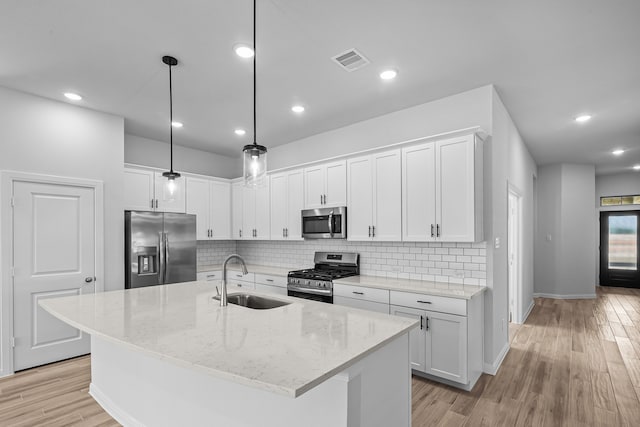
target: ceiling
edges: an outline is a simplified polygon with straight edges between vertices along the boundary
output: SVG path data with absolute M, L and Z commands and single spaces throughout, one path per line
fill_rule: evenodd
M 636 0 L 550 0 L 525 2 L 461 0 L 258 0 L 258 142 L 271 147 L 352 123 L 489 84 L 495 85 L 537 163 L 575 162 L 595 164 L 598 174 L 628 171 L 633 164 L 640 164 L 640 2 Z M 168 140 L 168 72 L 160 57 L 170 53 L 181 62 L 174 70 L 174 119 L 183 122 L 185 127 L 174 132 L 174 143 L 230 156 L 238 156 L 243 145 L 251 141 L 251 61 L 237 57 L 232 48 L 238 42 L 251 42 L 251 0 L 150 0 L 93 2 L 78 0 L 3 0 L 0 18 L 0 85 L 60 101 L 68 90 L 83 95 L 82 106 L 123 116 L 127 133 L 164 141 Z M 350 74 L 335 64 L 330 58 L 350 48 L 358 48 L 372 63 Z M 400 71 L 393 82 L 382 82 L 377 75 L 388 66 Z M 592 121 L 578 125 L 572 119 L 583 112 L 593 115 Z M 298 116 L 289 110 L 295 102 L 306 106 L 306 112 Z M 629 150 L 618 158 L 610 151 L 619 147 Z M 243 138 L 233 134 L 237 126 L 248 130 Z

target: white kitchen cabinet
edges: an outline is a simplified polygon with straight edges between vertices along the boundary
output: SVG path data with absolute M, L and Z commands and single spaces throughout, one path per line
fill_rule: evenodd
M 213 271 L 209 271 L 201 272 L 197 273 L 197 280 L 200 281 L 215 281 L 220 282 L 222 279 L 222 271 L 220 270 L 211 270 Z
M 382 313 L 389 314 L 389 304 L 385 304 L 363 300 L 338 296 L 334 296 L 333 300 L 333 304 L 370 311 Z
M 281 295 L 286 296 L 287 294 L 287 289 L 282 287 L 270 285 L 266 285 L 257 283 L 255 285 L 255 290 L 258 292 L 269 293 L 267 294 Z
M 301 229 L 301 211 L 304 207 L 304 198 L 303 171 L 300 169 L 292 171 L 289 171 L 272 175 L 270 178 L 270 227 L 272 240 L 302 240 Z
M 469 300 L 456 298 L 390 291 L 390 310 L 391 314 L 420 320 L 420 327 L 413 330 L 410 335 L 410 348 L 412 369 L 427 376 L 446 380 L 467 390 L 472 389 L 482 372 L 483 362 L 482 327 L 483 323 L 482 306 L 482 293 Z M 443 312 L 446 310 L 454 312 Z
M 389 290 L 342 284 L 338 283 L 334 283 L 333 287 L 334 299 L 334 304 L 383 313 L 389 314 Z
M 231 219 L 232 239 L 243 239 L 243 196 L 244 182 L 237 182 L 232 184 L 231 189 Z
M 186 209 L 187 213 L 196 215 L 196 232 L 197 240 L 226 240 L 231 238 L 231 188 L 229 183 L 218 181 L 192 177 L 186 177 Z
M 402 148 L 402 241 L 412 241 L 473 242 L 482 240 L 482 200 L 483 164 L 482 141 L 473 134 Z
M 166 212 L 185 213 L 186 208 L 185 197 L 185 181 L 184 177 L 177 178 L 175 181 L 177 188 L 175 195 L 170 195 L 165 186 L 167 178 L 163 177 L 161 172 L 157 172 L 150 170 L 126 167 L 124 169 L 124 206 L 125 210 L 137 210 Z
M 401 151 L 398 149 L 350 159 L 347 162 L 347 174 L 348 240 L 363 241 L 369 240 L 378 241 L 400 241 L 402 237 L 401 212 L 401 184 L 402 180 L 401 171 Z
M 304 196 L 305 200 L 304 205 L 306 209 L 326 207 L 337 207 L 346 205 L 346 160 L 326 163 L 310 167 L 304 169 Z
M 270 238 L 270 216 L 269 209 L 270 205 L 269 194 L 269 180 L 265 186 L 242 186 L 242 234 L 241 239 L 246 240 L 266 240 Z

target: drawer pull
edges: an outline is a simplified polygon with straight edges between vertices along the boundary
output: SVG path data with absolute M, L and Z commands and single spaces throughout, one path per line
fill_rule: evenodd
M 274 280 L 272 279 L 264 279 L 268 282 L 274 282 Z
M 242 287 L 242 284 L 237 284 L 237 287 Z
M 429 301 L 425 301 L 419 300 L 416 302 L 426 304 L 431 304 L 433 303 Z
M 353 291 L 352 293 L 358 295 L 364 295 L 364 293 L 362 292 Z
M 215 275 L 208 275 L 205 277 L 210 278 L 214 278 L 217 276 Z

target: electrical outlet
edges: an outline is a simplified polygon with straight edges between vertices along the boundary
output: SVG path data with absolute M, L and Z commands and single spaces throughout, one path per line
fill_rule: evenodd
M 495 249 L 499 249 L 500 247 L 500 237 L 496 237 L 495 239 L 495 243 L 494 245 Z

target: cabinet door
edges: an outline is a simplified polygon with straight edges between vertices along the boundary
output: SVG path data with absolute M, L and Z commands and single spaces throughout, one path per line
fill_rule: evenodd
M 325 190 L 324 195 L 326 196 L 325 201 L 325 206 L 332 207 L 346 206 L 347 199 L 346 190 L 347 186 L 346 181 L 346 163 L 344 160 L 336 162 L 325 164 Z
M 371 240 L 371 228 L 373 224 L 372 216 L 373 196 L 372 169 L 371 156 L 358 157 L 360 158 L 349 159 L 347 163 L 348 177 L 348 205 L 347 216 L 348 224 L 347 228 L 348 236 L 348 240 Z
M 435 160 L 435 143 L 428 143 L 402 149 L 402 241 L 434 241 L 436 229 L 436 183 Z
M 426 373 L 464 384 L 468 383 L 467 376 L 467 317 L 428 311 L 426 313 L 427 322 L 425 326 L 426 332 Z
M 210 181 L 198 178 L 186 177 L 186 213 L 196 215 L 196 240 L 210 240 L 209 232 L 210 228 Z
M 155 172 L 155 197 L 157 200 L 158 206 L 156 210 L 162 212 L 185 213 L 186 209 L 185 196 L 185 177 L 180 177 L 175 180 L 176 189 L 174 194 L 172 195 L 167 188 L 167 178 L 163 177 L 161 172 Z
M 242 182 L 239 182 L 232 184 L 231 195 L 232 208 L 231 211 L 232 235 L 232 239 L 241 239 L 243 236 L 243 192 L 244 186 Z
M 393 315 L 419 320 L 421 323 L 420 327 L 412 329 L 409 335 L 410 347 L 411 368 L 422 372 L 426 372 L 425 355 L 426 346 L 425 333 L 423 329 L 424 321 L 424 311 L 398 306 L 391 306 L 390 308 L 392 316 Z
M 212 238 L 218 240 L 227 240 L 231 238 L 231 187 L 228 182 L 210 181 L 210 227 L 212 234 Z
M 269 180 L 265 180 L 266 185 L 257 187 L 255 189 L 255 196 L 254 221 L 256 233 L 255 238 L 263 240 L 268 240 L 270 236 L 270 195 Z
M 436 200 L 437 212 L 436 216 L 437 222 L 440 226 L 439 241 L 470 242 L 475 241 L 475 213 L 474 196 L 475 192 L 474 181 L 475 171 L 474 166 L 474 135 L 436 142 Z
M 132 210 L 151 211 L 155 209 L 152 205 L 154 199 L 154 172 L 150 171 L 130 168 L 124 168 L 124 186 L 123 190 L 124 202 L 124 210 Z
M 288 203 L 288 173 L 281 173 L 270 177 L 271 194 L 270 199 L 270 227 L 271 231 L 270 235 L 272 240 L 284 240 L 288 223 L 288 217 L 287 213 Z
M 304 195 L 303 174 L 302 170 L 288 172 L 287 218 L 286 235 L 287 240 L 302 240 L 301 227 L 301 212 L 304 208 Z
M 255 222 L 256 208 L 256 187 L 251 187 L 243 186 L 242 191 L 242 232 L 242 239 L 247 240 L 255 239 L 255 230 L 256 226 Z
M 402 236 L 401 215 L 401 153 L 399 149 L 391 151 L 379 153 L 372 156 L 373 169 L 373 189 L 372 214 L 373 212 L 372 224 L 374 227 L 372 234 L 374 240 L 383 241 L 401 241 Z
M 325 184 L 325 174 L 326 168 L 322 165 L 304 168 L 304 183 L 305 189 L 304 193 L 305 200 L 304 205 L 306 209 L 317 208 L 323 206 L 323 200 L 322 198 L 324 194 Z

